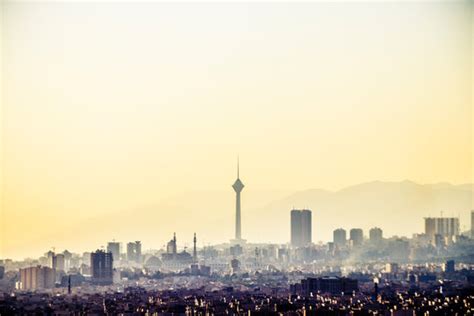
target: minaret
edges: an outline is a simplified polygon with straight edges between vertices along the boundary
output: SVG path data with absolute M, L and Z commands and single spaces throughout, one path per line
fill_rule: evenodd
M 193 244 L 193 260 L 195 264 L 197 261 L 197 251 L 196 244 L 197 242 L 196 233 L 194 233 Z
M 241 181 L 239 177 L 239 160 L 238 158 L 237 165 L 237 179 L 234 183 L 232 187 L 236 193 L 236 218 L 235 235 L 235 239 L 237 242 L 242 240 L 241 235 L 241 203 L 240 194 L 244 187 L 244 185 Z
M 173 253 L 174 257 L 176 257 L 177 251 L 177 244 L 176 237 L 176 233 L 174 233 L 173 238 Z

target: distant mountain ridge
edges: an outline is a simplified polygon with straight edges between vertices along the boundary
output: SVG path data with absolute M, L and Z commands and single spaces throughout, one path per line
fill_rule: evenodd
M 317 240 L 330 240 L 334 229 L 340 227 L 347 229 L 355 227 L 364 228 L 366 236 L 370 227 L 378 226 L 384 229 L 385 235 L 401 235 L 410 236 L 414 233 L 423 233 L 423 217 L 430 216 L 452 216 L 461 217 L 461 230 L 470 228 L 470 210 L 474 210 L 474 186 L 470 184 L 454 185 L 447 183 L 425 184 L 418 184 L 412 181 L 405 180 L 400 182 L 393 182 L 373 181 L 347 187 L 337 191 L 313 189 L 296 192 L 284 198 L 270 203 L 260 211 L 268 213 L 270 209 L 273 218 L 280 218 L 292 208 L 308 208 L 313 210 L 313 237 Z M 280 223 L 284 228 L 285 222 Z M 288 221 L 288 214 L 284 220 Z
M 312 210 L 313 222 L 313 241 L 331 241 L 333 229 L 341 227 L 347 230 L 351 228 L 362 228 L 366 237 L 371 226 L 383 228 L 384 236 L 411 236 L 424 230 L 423 216 L 435 216 L 460 216 L 462 230 L 470 229 L 470 211 L 474 209 L 473 197 L 474 193 L 473 184 L 453 185 L 448 183 L 420 184 L 410 181 L 393 182 L 373 181 L 347 187 L 337 191 L 318 189 L 301 190 L 290 194 L 280 191 L 262 191 L 252 190 L 251 182 L 247 180 L 247 186 L 242 193 L 242 236 L 250 242 L 288 243 L 290 239 L 290 209 L 295 208 L 308 208 Z M 41 239 L 44 244 L 41 248 L 48 249 L 53 241 L 56 246 L 66 248 L 84 247 L 84 251 L 102 245 L 113 238 L 123 242 L 141 240 L 145 249 L 160 249 L 176 232 L 179 247 L 192 244 L 193 232 L 197 233 L 199 246 L 229 241 L 234 236 L 235 214 L 235 194 L 230 186 L 221 191 L 191 191 L 157 201 L 151 205 L 139 206 L 133 209 L 118 210 L 112 213 L 102 213 L 79 223 L 72 221 L 66 223 Z M 78 232 L 83 226 L 88 226 L 93 234 L 82 235 L 79 241 L 73 232 Z

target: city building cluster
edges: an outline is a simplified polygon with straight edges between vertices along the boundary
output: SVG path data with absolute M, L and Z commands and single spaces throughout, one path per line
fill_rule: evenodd
M 435 217 L 425 218 L 425 231 L 410 237 L 385 237 L 381 228 L 372 227 L 366 236 L 363 229 L 355 227 L 350 229 L 336 228 L 333 232 L 333 240 L 327 243 L 313 243 L 312 238 L 312 212 L 308 209 L 289 211 L 290 236 L 287 244 L 263 244 L 251 243 L 242 238 L 241 221 L 241 193 L 244 186 L 238 175 L 233 187 L 236 193 L 236 214 L 235 237 L 227 243 L 198 247 L 198 236 L 194 233 L 192 252 L 181 246 L 175 233 L 162 249 L 142 249 L 142 241 L 131 241 L 124 244 L 112 239 L 105 248 L 83 253 L 49 250 L 42 257 L 17 261 L 9 259 L 0 259 L 0 314 L 54 313 L 61 310 L 77 313 L 110 314 L 123 313 L 238 314 L 310 314 L 317 311 L 336 312 L 343 315 L 356 312 L 403 315 L 440 313 L 444 315 L 472 313 L 474 294 L 474 236 L 468 232 L 460 232 L 458 218 Z M 474 225 L 474 210 L 471 217 Z

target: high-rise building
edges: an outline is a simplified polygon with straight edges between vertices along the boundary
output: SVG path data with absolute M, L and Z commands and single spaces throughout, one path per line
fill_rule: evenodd
M 301 222 L 302 222 L 301 218 L 301 214 L 300 210 L 291 210 L 290 214 L 291 222 L 291 239 L 290 241 L 292 246 L 300 246 L 302 242 L 301 239 Z
M 55 254 L 52 250 L 48 251 L 45 255 L 47 258 L 47 266 L 51 268 L 54 268 L 53 265 L 54 258 Z
M 120 259 L 120 243 L 118 242 L 112 241 L 114 242 L 108 242 L 107 247 L 107 252 L 108 252 L 112 253 L 113 258 L 115 262 L 118 262 Z
M 193 262 L 196 263 L 197 261 L 197 240 L 196 233 L 194 233 L 193 244 Z
M 36 267 L 21 268 L 19 271 L 20 281 L 19 285 L 19 289 L 24 290 L 28 290 L 49 289 L 54 287 L 55 283 L 55 270 L 49 267 L 36 266 Z
M 290 212 L 291 224 L 291 245 L 295 247 L 299 247 L 311 244 L 312 240 L 312 214 L 310 210 L 295 210 L 295 209 Z
M 346 230 L 340 228 L 333 231 L 333 241 L 335 245 L 340 246 L 345 246 L 347 241 L 346 232 Z
M 129 242 L 127 245 L 127 260 L 130 261 L 140 263 L 141 261 L 141 243 L 140 241 L 136 241 L 134 242 Z
M 236 194 L 236 212 L 235 233 L 235 242 L 238 243 L 244 241 L 242 240 L 241 227 L 241 191 L 243 190 L 244 186 L 242 182 L 239 177 L 239 162 L 237 162 L 237 178 L 233 185 L 232 186 Z
M 381 229 L 377 227 L 373 227 L 375 228 L 371 228 L 369 232 L 369 238 L 370 242 L 379 242 L 383 240 L 383 233 L 382 229 Z
M 451 217 L 429 217 L 425 219 L 425 234 L 433 238 L 436 234 L 440 235 L 444 238 L 451 238 L 455 236 L 459 235 L 459 218 Z
M 64 255 L 64 259 L 65 261 L 64 266 L 64 270 L 65 272 L 69 272 L 71 266 L 72 254 L 72 253 L 67 250 L 64 250 L 62 254 Z
M 443 265 L 443 271 L 447 273 L 454 273 L 455 271 L 455 261 L 453 260 L 449 260 L 444 264 Z
M 65 271 L 65 258 L 64 254 L 55 254 L 53 257 L 53 266 L 52 268 L 59 272 L 60 271 Z
M 471 213 L 471 238 L 474 238 L 474 210 L 472 210 Z
M 363 241 L 363 230 L 359 228 L 354 228 L 350 230 L 350 240 L 353 246 L 358 246 L 362 245 Z
M 425 218 L 425 234 L 429 236 L 434 236 L 436 233 L 436 218 Z
M 142 258 L 142 246 L 140 241 L 136 241 L 135 244 L 136 260 L 137 262 L 141 262 Z
M 97 285 L 108 285 L 113 283 L 113 257 L 112 253 L 101 250 L 97 250 L 91 254 L 91 266 L 92 282 Z
M 302 219 L 302 241 L 303 245 L 308 245 L 312 243 L 312 214 L 311 210 L 305 209 L 301 211 Z

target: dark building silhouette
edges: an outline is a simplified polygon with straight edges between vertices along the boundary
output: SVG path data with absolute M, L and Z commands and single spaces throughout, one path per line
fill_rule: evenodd
M 471 238 L 473 238 L 474 240 L 474 210 L 472 210 L 471 213 Z
M 210 266 L 200 265 L 196 264 L 192 264 L 190 268 L 190 273 L 193 275 L 210 276 L 211 274 L 211 270 Z
M 65 270 L 65 266 L 66 266 L 64 254 L 54 254 L 52 260 L 52 268 L 56 270 L 58 272 L 62 271 L 63 273 Z
M 455 261 L 453 260 L 448 260 L 443 266 L 443 268 L 444 272 L 449 273 L 454 273 L 455 271 Z
M 196 262 L 197 262 L 197 240 L 196 233 L 194 233 L 193 244 L 193 261 Z
M 358 246 L 362 245 L 363 241 L 363 230 L 359 228 L 354 228 L 350 230 L 350 240 L 353 246 Z
M 346 295 L 352 294 L 354 291 L 358 291 L 358 282 L 356 279 L 352 279 L 344 277 L 322 277 L 318 278 L 311 278 L 303 279 L 300 284 L 291 285 L 291 289 L 294 294 L 301 294 L 305 296 L 310 296 L 311 294 L 322 293 L 328 293 L 337 295 L 341 295 L 343 293 Z
M 378 228 L 379 227 L 374 227 L 369 230 L 369 238 L 370 242 L 379 242 L 383 240 L 383 233 L 382 229 Z
M 291 220 L 291 246 L 298 247 L 305 246 L 312 243 L 312 214 L 310 210 L 297 210 L 293 209 L 290 214 Z
M 333 231 L 333 241 L 336 246 L 345 246 L 347 241 L 346 230 L 340 228 Z
M 234 259 L 231 260 L 231 265 L 232 273 L 236 273 L 240 271 L 240 268 L 241 264 L 239 260 L 234 258 Z
M 73 287 L 80 286 L 85 282 L 85 278 L 82 274 L 76 273 L 75 274 L 71 274 L 62 276 L 60 283 L 61 286 L 64 287 Z
M 141 243 L 140 241 L 136 241 L 134 242 L 129 242 L 127 245 L 127 260 L 130 261 L 140 263 L 141 261 Z
M 162 254 L 162 261 L 165 262 L 174 262 L 189 263 L 193 262 L 193 258 L 185 249 L 181 252 L 177 253 L 177 244 L 176 233 L 174 233 L 173 238 L 168 242 L 167 247 L 167 252 Z
M 91 253 L 91 265 L 92 283 L 98 285 L 109 285 L 113 283 L 113 257 L 112 253 L 101 250 L 97 250 L 96 252 Z
M 109 242 L 107 245 L 107 252 L 108 252 L 112 253 L 114 261 L 117 262 L 120 260 L 120 243 L 118 242 L 112 241 L 114 242 Z

